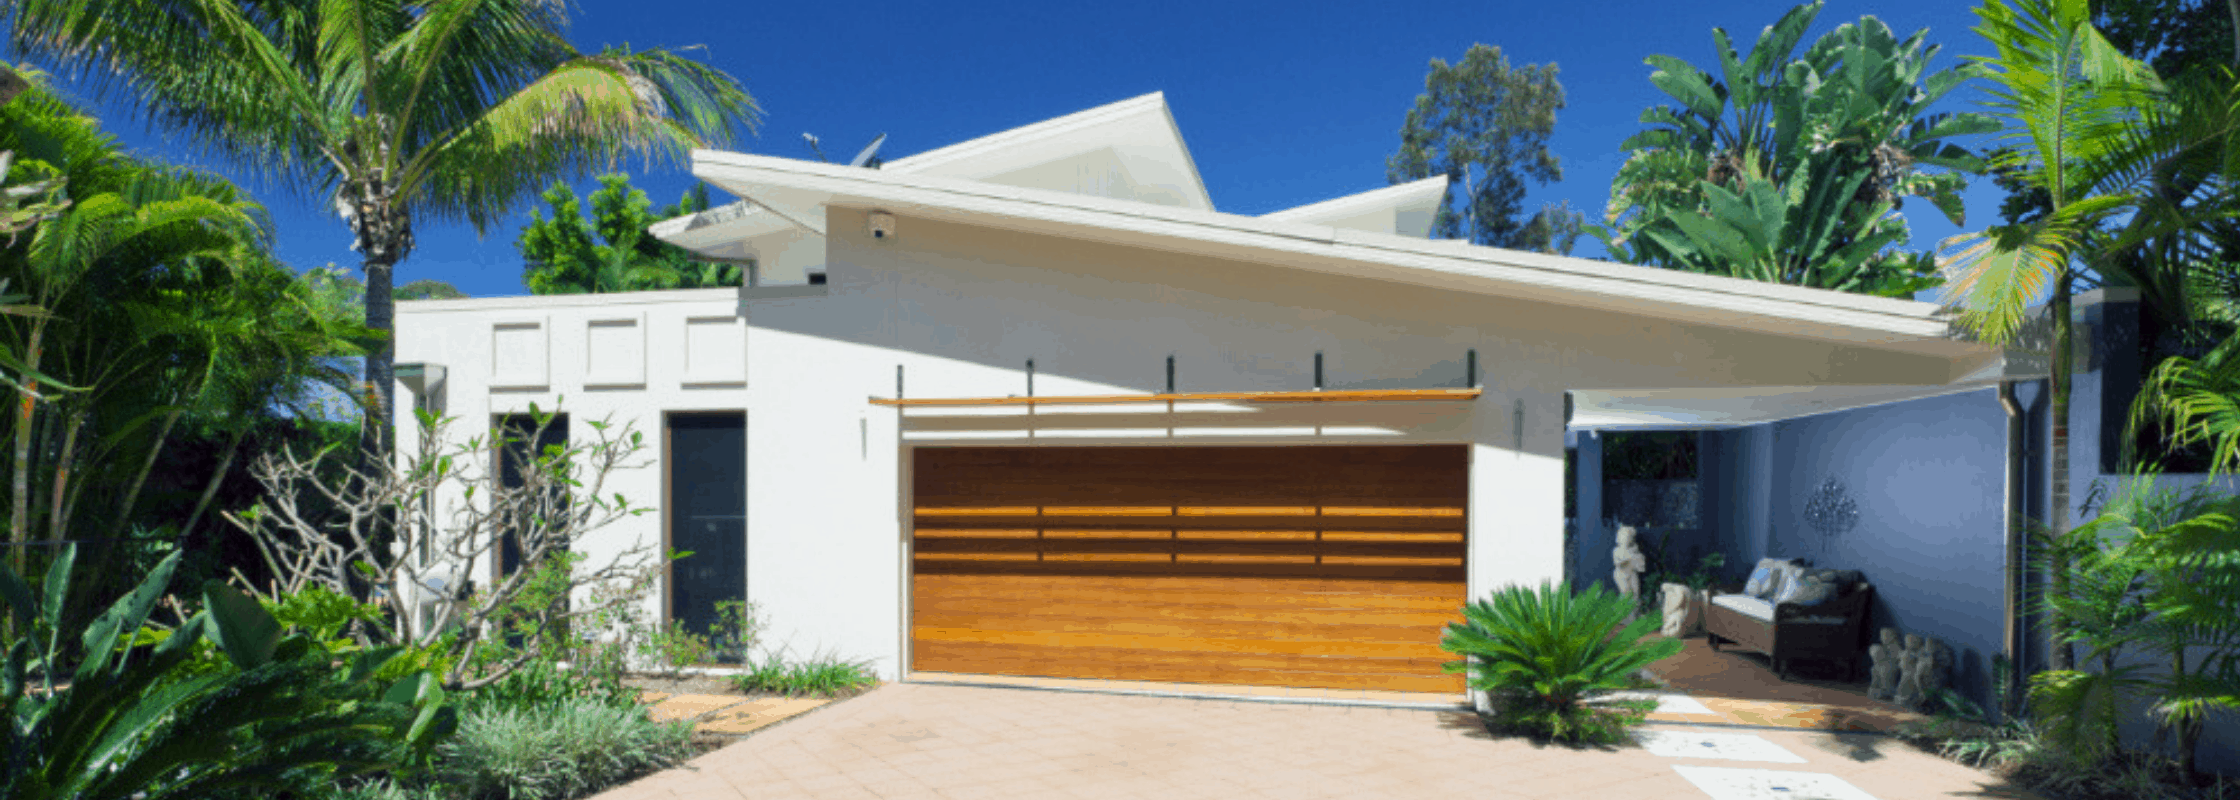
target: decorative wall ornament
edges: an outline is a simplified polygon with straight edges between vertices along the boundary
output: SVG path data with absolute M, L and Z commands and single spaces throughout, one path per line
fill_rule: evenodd
M 1804 512 L 1804 520 L 1825 541 L 1851 531 L 1856 525 L 1859 515 L 1857 506 L 1842 483 L 1833 477 L 1829 477 L 1808 498 Z

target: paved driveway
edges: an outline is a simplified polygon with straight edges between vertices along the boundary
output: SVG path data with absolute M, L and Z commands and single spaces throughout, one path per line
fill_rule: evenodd
M 1576 750 L 1488 736 L 1470 713 L 1454 711 L 1285 704 L 898 683 L 761 731 L 748 739 L 600 796 L 600 800 L 859 798 L 1389 798 L 1827 798 L 1831 800 L 1902 800 L 1957 797 L 2034 797 L 2002 786 L 1988 776 L 1873 735 L 1653 724 L 1650 749 Z

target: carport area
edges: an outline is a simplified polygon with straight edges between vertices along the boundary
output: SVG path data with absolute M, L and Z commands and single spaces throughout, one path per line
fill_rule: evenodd
M 1730 799 L 1819 797 L 1834 800 L 1910 800 L 1918 798 L 2036 798 L 1982 773 L 1873 734 L 1659 723 L 1644 728 L 1642 746 L 1599 750 L 1546 746 L 1488 734 L 1474 714 L 1459 710 L 1218 700 L 903 683 L 892 685 L 770 728 L 740 742 L 600 796 L 601 800 L 850 798 L 1415 798 L 1424 797 L 1525 798 L 1629 797 Z

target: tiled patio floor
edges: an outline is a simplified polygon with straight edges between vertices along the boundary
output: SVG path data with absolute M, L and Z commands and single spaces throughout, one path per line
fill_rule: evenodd
M 1683 652 L 1649 667 L 1675 690 L 1700 700 L 1726 723 L 1835 730 L 1887 731 L 1921 716 L 1893 704 L 1867 698 L 1864 684 L 1822 679 L 1815 673 L 1795 670 L 1787 680 L 1775 675 L 1764 656 L 1725 648 L 1715 652 L 1701 635 L 1686 639 Z M 1669 718 L 1675 721 L 1699 722 L 1708 720 Z
M 1653 724 L 1650 744 L 1670 756 L 1639 747 L 1577 750 L 1490 736 L 1472 713 L 1457 710 L 1269 702 L 901 683 L 837 704 L 600 796 L 601 800 L 952 798 L 1557 798 L 1590 797 L 1690 798 L 1833 797 L 1905 800 L 1932 798 L 2033 798 L 1986 775 L 1871 734 Z

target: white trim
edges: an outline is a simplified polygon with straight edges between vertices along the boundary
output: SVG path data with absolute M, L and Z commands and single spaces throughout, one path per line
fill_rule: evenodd
M 526 295 L 454 299 L 397 301 L 397 313 L 406 314 L 476 311 L 529 310 L 550 308 L 662 304 L 684 301 L 732 301 L 737 299 L 739 290 L 729 287 L 558 295 Z
M 1406 204 L 1443 196 L 1449 182 L 1444 174 L 1424 179 L 1344 196 L 1264 214 L 1259 218 L 1273 220 L 1298 220 L 1311 218 L 1351 216 L 1383 209 L 1393 209 Z
M 883 209 L 899 214 L 988 225 L 990 218 L 1008 221 L 1011 228 L 1165 249 L 1238 257 L 1287 266 L 1501 296 L 1534 296 L 1552 302 L 1612 308 L 1630 313 L 1831 340 L 1887 344 L 1950 339 L 1953 327 L 1939 305 L 1590 260 L 1380 234 L 968 181 L 880 172 L 720 151 L 694 151 L 694 174 L 748 199 L 760 194 L 812 192 L 824 195 L 826 205 Z M 1982 347 L 1954 341 L 1951 348 L 1963 351 Z M 1381 275 L 1361 270 L 1362 265 L 1387 268 Z

